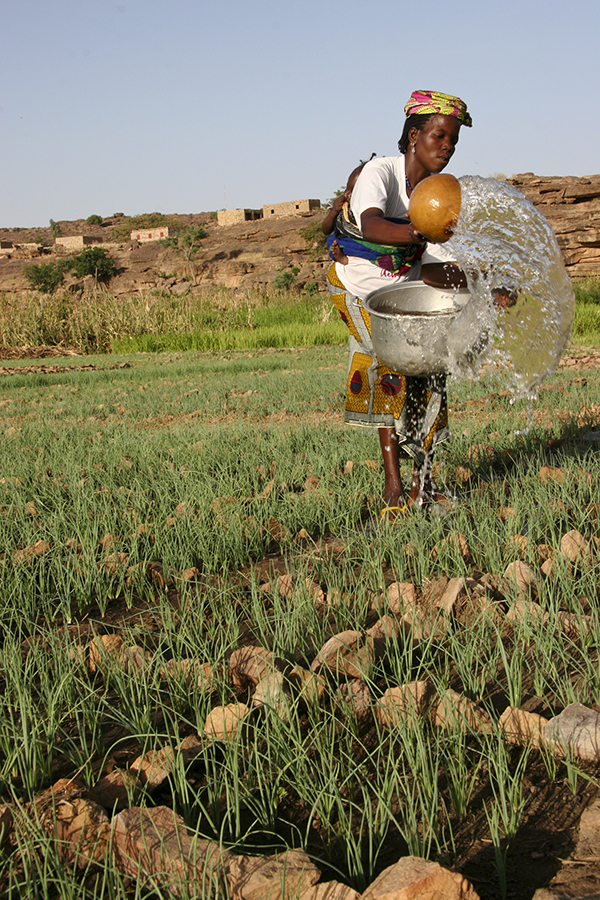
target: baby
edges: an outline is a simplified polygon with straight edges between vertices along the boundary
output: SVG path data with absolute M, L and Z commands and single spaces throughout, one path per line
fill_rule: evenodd
M 372 153 L 370 159 L 359 164 L 350 174 L 347 181 L 346 187 L 342 193 L 336 197 L 328 214 L 322 225 L 322 230 L 324 234 L 328 236 L 334 232 L 337 217 L 342 211 L 345 204 L 350 202 L 351 196 L 356 182 L 366 162 L 371 160 L 376 154 Z M 347 265 L 349 259 L 340 247 L 335 237 L 330 244 L 330 256 L 337 262 L 343 265 Z

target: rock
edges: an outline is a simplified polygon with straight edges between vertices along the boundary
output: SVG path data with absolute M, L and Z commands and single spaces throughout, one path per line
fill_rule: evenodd
M 415 857 L 410 856 L 401 858 L 398 862 L 384 870 L 361 896 L 360 900 L 479 900 L 478 895 L 470 883 L 460 874 L 444 868 L 437 863 Z
M 557 615 L 557 622 L 562 633 L 573 640 L 578 640 L 590 631 L 592 627 L 592 622 L 591 618 L 585 615 L 560 611 Z
M 173 765 L 174 753 L 172 747 L 166 747 L 156 751 L 151 751 L 144 755 L 137 758 L 130 766 L 130 772 L 138 777 L 141 784 L 151 791 L 158 789 L 167 779 L 172 769 Z
M 542 730 L 547 721 L 543 716 L 510 706 L 504 710 L 499 720 L 499 726 L 508 742 L 522 746 L 531 742 L 532 747 L 539 748 L 543 743 Z
M 412 716 L 423 716 L 427 714 L 430 705 L 435 695 L 435 689 L 429 681 L 416 681 L 397 687 L 388 688 L 381 698 L 375 710 L 375 716 L 380 726 L 385 727 L 395 727 L 402 721 Z
M 311 666 L 312 671 L 327 670 L 338 677 L 345 675 L 351 678 L 361 678 L 365 676 L 372 665 L 374 653 L 372 639 L 358 631 L 348 630 L 335 635 L 327 641 L 318 653 Z
M 576 860 L 590 860 L 588 859 L 600 860 L 600 799 L 596 797 L 583 812 L 580 821 L 576 845 L 571 857 Z
M 242 703 L 232 703 L 225 706 L 218 706 L 212 709 L 206 720 L 204 728 L 204 736 L 220 740 L 233 740 L 244 717 L 249 711 L 248 707 Z
M 326 688 L 326 682 L 323 677 L 314 672 L 306 670 L 299 666 L 296 666 L 287 673 L 287 677 L 293 693 L 297 692 L 298 699 L 307 706 L 318 706 Z
M 320 878 L 321 872 L 311 861 L 307 854 L 301 850 L 289 850 L 282 853 L 264 857 L 232 856 L 227 862 L 227 879 L 231 900 L 296 900 L 313 887 Z
M 446 535 L 440 543 L 433 548 L 432 555 L 433 559 L 437 558 L 441 552 L 458 553 L 467 564 L 472 564 L 473 560 L 472 555 L 466 538 L 461 532 L 453 532 Z
M 386 649 L 389 642 L 396 639 L 401 629 L 404 630 L 403 623 L 399 623 L 395 617 L 386 615 L 378 620 L 375 624 L 368 629 L 366 633 L 372 640 L 376 649 L 375 655 L 380 656 Z
M 275 655 L 268 649 L 259 646 L 257 647 L 244 647 L 234 651 L 230 656 L 229 665 L 231 680 L 234 689 L 255 688 L 258 684 L 269 672 L 273 672 L 276 668 Z
M 390 584 L 387 590 L 387 602 L 390 612 L 401 617 L 416 606 L 417 596 L 415 587 L 412 583 L 402 582 L 395 582 Z
M 203 663 L 199 660 L 194 658 L 185 658 L 179 659 L 173 658 L 165 663 L 160 672 L 162 678 L 175 677 L 179 677 L 188 681 L 200 690 L 210 691 L 215 687 L 217 680 L 217 674 L 211 663 Z
M 445 589 L 440 598 L 436 601 L 435 606 L 443 611 L 447 615 L 451 615 L 458 599 L 467 594 L 466 581 L 464 577 L 454 577 L 449 580 Z
M 273 670 L 265 675 L 258 684 L 255 690 L 253 698 L 253 705 L 258 706 L 265 705 L 271 707 L 282 719 L 287 719 L 289 714 L 289 705 L 291 698 L 288 685 L 285 676 L 277 670 Z
M 541 606 L 533 601 L 520 599 L 513 603 L 509 608 L 506 614 L 506 619 L 509 623 L 525 621 L 534 628 L 540 628 L 545 627 L 548 621 L 549 617 L 547 612 L 543 610 Z
M 569 705 L 557 716 L 549 720 L 543 728 L 543 737 L 545 742 L 561 752 L 567 752 L 585 760 L 596 761 L 600 760 L 600 713 L 590 709 L 577 702 Z
M 560 551 L 564 559 L 575 564 L 579 564 L 589 561 L 591 554 L 591 545 L 578 530 L 571 530 L 561 538 Z
M 508 565 L 504 573 L 502 586 L 505 593 L 510 593 L 516 589 L 518 599 L 528 598 L 532 592 L 536 592 L 537 588 L 537 578 L 533 569 L 526 563 L 521 560 L 516 560 Z
M 310 888 L 301 895 L 299 900 L 360 900 L 360 896 L 357 891 L 342 883 L 335 881 L 331 881 L 317 884 Z
M 471 700 L 449 688 L 435 706 L 433 718 L 436 727 L 458 727 L 464 734 L 472 730 L 479 732 L 491 732 L 492 725 L 489 715 L 483 710 L 477 707 Z
M 131 772 L 115 769 L 113 771 L 99 780 L 94 787 L 94 792 L 101 806 L 110 811 L 115 810 L 119 811 L 130 806 L 131 802 L 136 802 L 141 790 L 137 776 Z
M 88 659 L 88 665 L 90 672 L 94 673 L 98 671 L 106 674 L 109 665 L 113 665 L 119 661 L 121 649 L 123 642 L 119 635 L 113 634 L 106 634 L 95 637 L 89 646 Z
M 81 783 L 74 779 L 70 781 L 62 779 L 46 791 L 36 797 L 33 803 L 37 819 L 47 835 L 56 841 L 56 851 L 61 861 L 68 865 L 76 862 L 78 867 L 86 867 L 91 861 L 100 862 L 104 860 L 108 852 L 110 833 L 110 824 L 105 811 L 95 799 L 91 799 L 90 794 Z
M 372 706 L 372 696 L 369 687 L 361 679 L 353 679 L 341 685 L 336 692 L 335 697 L 337 708 L 343 713 L 344 709 L 350 709 L 357 721 L 361 724 L 371 720 Z
M 558 467 L 546 466 L 542 466 L 538 473 L 538 478 L 543 482 L 554 481 L 558 483 L 562 483 L 565 480 L 566 474 L 563 469 Z
M 135 807 L 124 811 L 115 816 L 112 822 L 112 835 L 115 863 L 125 875 L 141 881 L 155 890 L 167 890 L 173 897 L 206 896 L 218 895 L 224 880 L 224 870 L 229 854 L 221 849 L 217 843 L 200 839 L 188 831 L 182 818 L 164 805 L 153 808 L 143 808 Z
M 123 667 L 124 671 L 129 673 L 142 672 L 147 668 L 152 659 L 152 655 L 149 651 L 145 651 L 137 645 L 123 646 L 120 655 L 120 661 Z
M 5 850 L 9 845 L 10 841 L 10 837 L 14 830 L 14 824 L 13 815 L 11 807 L 5 804 L 0 804 L 0 850 Z

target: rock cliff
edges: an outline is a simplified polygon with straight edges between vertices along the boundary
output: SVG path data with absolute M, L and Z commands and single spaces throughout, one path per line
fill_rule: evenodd
M 586 177 L 567 176 L 563 177 L 539 176 L 532 173 L 512 175 L 508 181 L 524 194 L 548 220 L 556 235 L 569 275 L 575 280 L 588 276 L 600 276 L 600 174 Z

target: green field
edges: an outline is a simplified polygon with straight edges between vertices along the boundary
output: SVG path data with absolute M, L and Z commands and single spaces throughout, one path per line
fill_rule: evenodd
M 80 776 L 89 788 L 114 767 L 125 769 L 137 757 L 199 734 L 203 750 L 193 761 L 178 763 L 158 790 L 138 785 L 130 800 L 137 805 L 167 805 L 183 816 L 191 831 L 240 852 L 262 853 L 285 847 L 303 847 L 325 874 L 363 890 L 380 870 L 408 852 L 460 868 L 484 898 L 528 896 L 551 877 L 584 801 L 598 782 L 598 765 L 507 741 L 498 720 L 508 706 L 524 707 L 549 719 L 571 702 L 600 705 L 598 556 L 600 467 L 594 433 L 600 410 L 600 369 L 563 369 L 548 381 L 532 411 L 504 395 L 501 381 L 450 383 L 452 440 L 438 452 L 435 480 L 459 494 L 456 509 L 444 520 L 416 510 L 398 524 L 380 523 L 383 481 L 377 437 L 342 425 L 347 350 L 339 344 L 306 348 L 91 356 L 14 363 L 2 377 L 0 491 L 0 683 L 0 794 L 15 810 L 15 837 L 0 861 L 0 890 L 5 897 L 167 897 L 123 876 L 110 859 L 80 869 L 66 860 L 24 805 L 60 777 Z M 274 653 L 281 671 L 308 670 L 329 637 L 350 629 L 364 636 L 386 611 L 392 624 L 374 656 L 363 659 L 359 678 L 322 671 L 324 692 L 318 702 L 289 687 L 283 707 L 268 702 L 250 714 L 253 724 L 226 741 L 203 738 L 208 713 L 222 704 L 252 702 L 253 690 L 233 683 L 227 661 L 236 648 L 261 645 Z M 453 715 L 442 728 L 433 714 L 401 715 L 391 728 L 379 713 L 386 690 L 416 681 L 428 681 L 432 711 L 450 688 L 473 703 L 479 720 Z M 118 635 L 139 662 L 125 666 L 122 655 L 105 653 L 92 673 L 88 653 L 97 635 Z M 517 584 L 502 573 L 519 558 L 535 571 L 534 606 L 521 607 Z M 434 604 L 443 578 L 472 577 L 470 590 L 447 615 Z M 588 554 L 573 566 L 560 553 L 561 538 L 575 528 L 590 542 Z M 417 603 L 392 609 L 388 587 L 398 581 L 414 585 Z M 535 837 L 545 829 L 555 849 L 531 866 Z M 198 685 L 180 661 L 211 666 L 211 677 Z M 542 575 L 541 562 L 553 557 L 553 572 Z M 278 576 L 291 576 L 282 593 Z

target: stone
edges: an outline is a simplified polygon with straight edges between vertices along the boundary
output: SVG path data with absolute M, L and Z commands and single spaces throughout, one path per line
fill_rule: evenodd
M 435 695 L 435 689 L 429 681 L 415 681 L 398 687 L 387 688 L 375 709 L 375 716 L 380 726 L 385 727 L 395 727 L 401 722 L 412 716 L 423 716 L 427 714 L 430 705 Z
M 360 900 L 360 896 L 358 892 L 345 884 L 335 881 L 318 883 L 301 894 L 299 900 Z
M 14 820 L 11 807 L 5 804 L 0 804 L 0 850 L 6 850 L 10 843 L 10 837 L 14 830 Z
M 464 734 L 472 730 L 479 732 L 490 732 L 492 728 L 491 720 L 488 714 L 477 706 L 468 698 L 449 688 L 435 706 L 433 714 L 434 724 L 438 727 L 458 727 Z
M 152 655 L 149 651 L 145 651 L 137 645 L 122 646 L 120 657 L 120 661 L 123 667 L 124 671 L 131 674 L 137 672 L 143 672 L 148 666 L 152 659 Z
M 262 679 L 270 672 L 274 671 L 276 667 L 275 655 L 268 649 L 258 646 L 249 646 L 234 650 L 229 659 L 229 667 L 232 686 L 237 690 L 248 688 L 255 688 Z
M 231 856 L 227 862 L 227 879 L 231 900 L 296 900 L 313 887 L 320 878 L 321 872 L 304 851 L 296 849 L 265 857 Z
M 443 611 L 447 615 L 452 615 L 456 604 L 459 599 L 467 594 L 466 580 L 462 576 L 450 578 L 444 591 L 440 598 L 436 601 L 435 606 Z
M 114 858 L 119 869 L 126 875 L 143 883 L 155 890 L 167 891 L 174 897 L 204 896 L 221 895 L 219 891 L 224 881 L 224 870 L 229 854 L 221 849 L 217 843 L 200 839 L 186 828 L 183 819 L 166 806 L 143 808 L 136 807 L 117 813 L 112 822 L 112 835 Z
M 531 593 L 535 593 L 537 589 L 537 576 L 533 569 L 525 562 L 521 560 L 516 560 L 507 566 L 504 573 L 502 586 L 505 593 L 510 593 L 516 589 L 519 599 L 528 598 Z
M 173 767 L 174 753 L 172 747 L 166 747 L 156 751 L 151 751 L 142 756 L 138 757 L 129 767 L 131 773 L 137 776 L 141 784 L 151 791 L 158 789 L 167 779 Z
M 542 466 L 538 473 L 538 478 L 543 482 L 554 481 L 558 483 L 562 483 L 565 480 L 566 474 L 563 469 L 558 467 L 546 466 Z
M 470 883 L 460 873 L 452 872 L 436 863 L 417 857 L 408 856 L 401 858 L 398 862 L 384 870 L 361 896 L 360 900 L 479 900 L 479 896 Z
M 293 693 L 298 696 L 299 701 L 307 706 L 318 706 L 325 691 L 326 687 L 326 682 L 323 677 L 312 671 L 308 671 L 299 666 L 295 666 L 286 674 Z
M 338 677 L 345 676 L 352 678 L 361 678 L 366 675 L 373 662 L 373 640 L 359 631 L 347 630 L 331 637 L 320 650 L 311 666 L 312 671 L 318 672 L 322 669 L 327 670 Z
M 440 543 L 434 546 L 432 553 L 433 560 L 437 558 L 441 552 L 445 552 L 458 553 L 467 564 L 471 564 L 473 561 L 472 555 L 466 538 L 461 532 L 453 532 L 446 535 Z
M 287 719 L 289 712 L 289 705 L 291 698 L 288 685 L 285 677 L 280 671 L 272 670 L 263 677 L 256 687 L 253 698 L 253 705 L 256 706 L 266 705 L 273 709 L 281 718 Z
M 589 561 L 591 554 L 591 545 L 578 530 L 573 529 L 562 537 L 560 545 L 560 552 L 564 559 L 572 563 L 577 564 Z
M 95 637 L 89 646 L 88 657 L 88 665 L 90 672 L 95 673 L 99 671 L 105 675 L 109 665 L 119 661 L 121 649 L 123 642 L 120 636 L 115 634 L 106 634 Z
M 592 627 L 592 621 L 590 617 L 582 614 L 572 613 L 561 611 L 557 615 L 557 622 L 562 633 L 573 640 L 577 640 L 589 632 Z
M 78 867 L 85 867 L 91 862 L 101 862 L 107 857 L 110 835 L 110 823 L 105 811 L 97 801 L 91 798 L 91 793 L 76 779 L 71 780 L 61 779 L 46 791 L 36 797 L 33 803 L 37 819 L 47 835 L 56 841 L 56 851 L 61 861 L 68 865 L 76 863 Z
M 525 621 L 535 628 L 542 628 L 547 624 L 549 617 L 547 612 L 543 610 L 541 606 L 533 601 L 527 600 L 516 600 L 509 608 L 506 614 L 506 619 L 509 623 Z
M 218 706 L 212 709 L 205 722 L 204 731 L 205 736 L 213 739 L 230 741 L 234 739 L 243 718 L 249 712 L 249 708 L 243 703 L 232 703 L 225 706 Z
M 203 663 L 199 660 L 194 658 L 184 658 L 180 659 L 174 658 L 165 663 L 160 672 L 162 678 L 177 677 L 184 679 L 194 685 L 200 690 L 210 691 L 215 687 L 217 679 L 217 674 L 211 663 Z
M 395 582 L 390 584 L 386 592 L 388 608 L 390 612 L 398 616 L 402 616 L 416 606 L 417 598 L 416 588 L 412 583 L 406 582 Z
M 522 746 L 530 743 L 535 749 L 543 745 L 542 729 L 548 720 L 542 716 L 516 707 L 509 707 L 504 710 L 499 720 L 499 727 L 504 733 L 505 739 L 510 743 Z
M 336 705 L 341 712 L 349 708 L 359 723 L 363 724 L 371 719 L 372 707 L 372 697 L 371 692 L 367 684 L 359 679 L 353 679 L 340 686 L 336 692 L 335 697 Z
M 119 811 L 130 806 L 131 802 L 135 802 L 139 796 L 141 789 L 137 776 L 130 772 L 115 768 L 112 772 L 100 779 L 94 787 L 94 792 L 101 806 L 110 811 L 115 810 Z
M 590 709 L 577 702 L 569 705 L 557 716 L 549 720 L 543 728 L 543 740 L 561 753 L 569 753 L 588 761 L 598 761 L 600 757 L 600 713 Z
M 575 848 L 572 854 L 572 858 L 576 860 L 600 860 L 600 799 L 596 797 L 583 812 L 580 821 L 578 834 Z
M 394 616 L 384 615 L 372 626 L 367 630 L 367 634 L 377 646 L 376 651 L 376 655 L 380 655 L 384 652 L 389 641 L 396 639 L 400 631 L 403 627 L 403 623 L 399 623 Z

